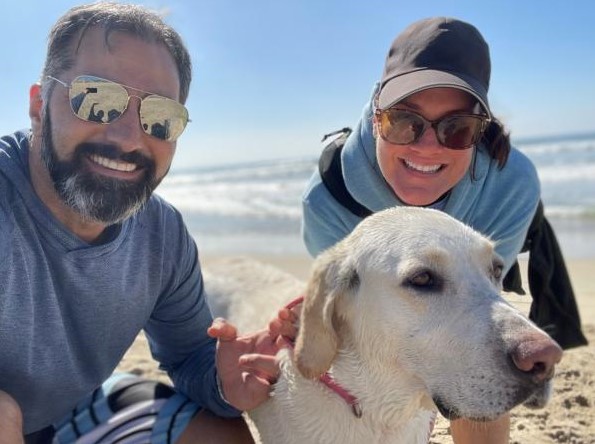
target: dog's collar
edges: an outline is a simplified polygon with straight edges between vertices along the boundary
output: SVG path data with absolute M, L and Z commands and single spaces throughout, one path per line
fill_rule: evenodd
M 362 410 L 358 399 L 333 379 L 331 375 L 326 371 L 322 376 L 319 377 L 319 381 L 343 399 L 347 404 L 351 406 L 352 411 L 356 418 L 362 418 Z M 300 296 L 286 305 L 285 308 L 290 309 L 304 302 L 304 296 Z M 293 346 L 293 340 L 289 338 L 285 337 L 286 341 Z

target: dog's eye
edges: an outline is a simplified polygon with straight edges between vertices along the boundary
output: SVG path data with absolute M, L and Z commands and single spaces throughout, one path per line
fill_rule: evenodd
M 429 290 L 438 287 L 438 280 L 431 271 L 424 270 L 426 271 L 421 271 L 414 274 L 406 281 L 411 286 L 417 289 Z
M 493 277 L 498 280 L 502 277 L 503 271 L 503 265 L 498 263 L 497 263 L 493 265 L 492 272 Z

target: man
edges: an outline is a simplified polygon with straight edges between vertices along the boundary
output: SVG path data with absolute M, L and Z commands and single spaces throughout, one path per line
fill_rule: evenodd
M 169 170 L 178 138 L 189 120 L 184 104 L 191 79 L 190 57 L 178 34 L 154 14 L 134 5 L 100 3 L 72 8 L 52 27 L 41 81 L 30 88 L 31 131 L 14 133 L 0 140 L 0 416 L 1 442 L 30 442 L 72 442 L 83 434 L 90 443 L 113 432 L 159 442 L 253 442 L 239 413 L 264 401 L 276 374 L 274 342 L 265 331 L 237 339 L 235 328 L 219 319 L 207 330 L 212 321 L 205 299 L 197 249 L 178 212 L 152 192 Z M 177 390 L 135 377 L 108 378 L 141 329 L 147 334 L 153 355 L 170 375 Z

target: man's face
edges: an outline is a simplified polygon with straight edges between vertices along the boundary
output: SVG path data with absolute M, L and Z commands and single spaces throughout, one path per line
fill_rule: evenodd
M 145 202 L 169 170 L 175 149 L 175 142 L 165 142 L 149 135 L 142 130 L 138 112 L 140 104 L 139 98 L 130 96 L 127 110 L 116 120 L 108 124 L 82 121 L 71 111 L 67 88 L 54 81 L 52 94 L 41 118 L 41 156 L 60 199 L 84 219 L 108 225 L 122 221 L 136 212 Z M 104 43 L 103 30 L 93 28 L 84 38 L 77 52 L 74 67 L 59 75 L 60 79 L 68 84 L 79 75 L 93 75 L 135 88 L 128 91 L 131 95 L 143 97 L 147 95 L 135 89 L 146 91 L 176 100 L 179 96 L 179 84 L 177 70 L 174 61 L 164 46 L 151 44 L 122 33 L 111 34 L 109 50 Z

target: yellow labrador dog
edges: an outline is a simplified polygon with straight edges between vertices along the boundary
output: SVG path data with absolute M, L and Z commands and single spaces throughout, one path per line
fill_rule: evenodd
M 562 351 L 554 341 L 504 300 L 500 295 L 503 265 L 491 241 L 448 215 L 435 210 L 415 208 L 396 208 L 377 213 L 364 220 L 349 236 L 317 258 L 306 290 L 295 349 L 280 352 L 281 373 L 270 400 L 250 413 L 258 428 L 263 443 L 366 443 L 427 443 L 436 409 L 448 418 L 493 419 L 521 403 L 542 408 L 549 397 L 555 364 L 561 359 Z M 264 278 L 269 287 L 244 281 L 259 279 L 258 273 L 244 273 L 233 290 L 226 293 L 219 284 L 213 286 L 217 294 L 216 311 L 237 321 L 241 316 L 238 304 L 258 304 L 254 298 L 276 301 L 280 292 L 278 279 Z

